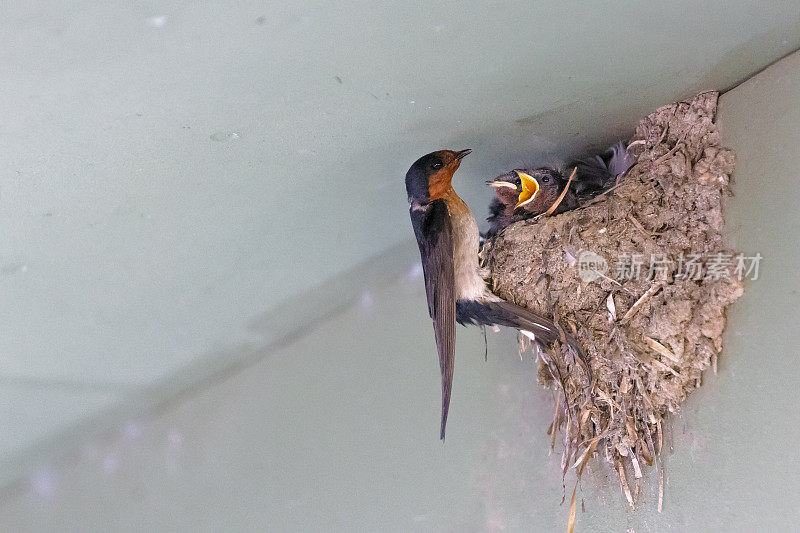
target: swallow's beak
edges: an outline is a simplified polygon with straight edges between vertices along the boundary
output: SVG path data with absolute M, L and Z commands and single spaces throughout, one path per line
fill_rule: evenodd
M 508 182 L 500 180 L 496 180 L 494 181 L 487 181 L 487 184 L 492 187 L 497 188 L 509 188 L 516 189 L 517 187 L 515 184 Z
M 514 171 L 520 179 L 522 186 L 522 190 L 519 195 L 518 201 L 515 207 L 520 207 L 526 205 L 534 199 L 540 188 L 537 180 L 525 172 L 519 171 Z
M 472 151 L 471 149 L 468 149 L 457 152 L 455 158 L 459 161 L 471 153 Z

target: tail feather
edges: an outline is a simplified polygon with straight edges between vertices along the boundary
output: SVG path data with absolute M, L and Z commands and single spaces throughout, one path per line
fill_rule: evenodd
M 559 340 L 570 347 L 584 364 L 591 380 L 591 371 L 588 361 L 576 340 L 571 334 L 558 328 L 554 322 L 531 311 L 520 307 L 504 300 L 492 301 L 459 300 L 456 305 L 456 317 L 458 322 L 463 325 L 471 324 L 482 325 L 497 325 L 515 328 L 533 333 L 536 339 L 544 344 L 549 345 Z
M 506 317 L 509 321 L 507 325 L 519 329 L 523 329 L 532 333 L 545 344 L 550 344 L 558 339 L 558 329 L 554 323 L 550 320 L 540 316 L 526 309 L 517 306 L 509 302 L 500 300 L 494 304 L 502 311 L 502 316 Z

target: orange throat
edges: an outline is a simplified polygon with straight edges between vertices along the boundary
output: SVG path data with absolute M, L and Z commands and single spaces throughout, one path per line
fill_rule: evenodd
M 460 165 L 460 160 L 455 159 L 434 174 L 429 177 L 428 184 L 429 196 L 431 201 L 449 196 L 450 194 L 455 195 L 451 185 L 454 174 Z

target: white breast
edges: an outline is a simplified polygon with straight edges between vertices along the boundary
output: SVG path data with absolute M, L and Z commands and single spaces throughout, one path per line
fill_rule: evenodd
M 468 210 L 464 211 L 459 209 L 450 211 L 453 239 L 453 257 L 455 265 L 455 290 L 457 300 L 482 300 L 493 296 L 487 289 L 485 282 L 479 273 L 478 257 L 479 241 L 479 233 L 475 219 Z

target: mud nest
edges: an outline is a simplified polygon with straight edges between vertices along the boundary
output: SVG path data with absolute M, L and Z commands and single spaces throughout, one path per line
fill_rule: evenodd
M 741 257 L 724 246 L 720 231 L 723 226 L 722 198 L 730 192 L 730 176 L 734 167 L 734 152 L 722 147 L 714 120 L 718 94 L 709 91 L 687 101 L 665 106 L 639 122 L 629 149 L 637 160 L 615 187 L 577 210 L 514 224 L 486 245 L 482 253 L 494 292 L 504 298 L 542 314 L 553 316 L 563 329 L 571 330 L 584 350 L 592 372 L 593 380 L 566 347 L 546 351 L 536 348 L 540 384 L 557 389 L 554 420 L 549 430 L 555 442 L 558 430 L 564 434 L 563 472 L 574 466 L 579 476 L 589 459 L 597 454 L 613 466 L 630 506 L 635 504 L 634 478 L 637 486 L 644 467 L 658 461 L 663 441 L 662 423 L 701 382 L 704 371 L 715 364 L 721 351 L 726 308 L 742 294 Z M 659 512 L 663 494 L 662 468 Z

